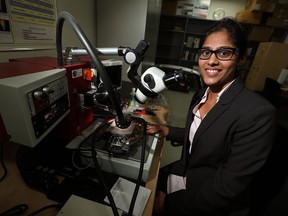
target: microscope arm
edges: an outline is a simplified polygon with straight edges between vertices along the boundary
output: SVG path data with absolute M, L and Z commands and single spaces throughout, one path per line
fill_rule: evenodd
M 141 40 L 135 49 L 131 49 L 130 47 L 121 47 L 121 46 L 117 48 L 94 48 L 94 52 L 96 52 L 98 56 L 99 55 L 115 55 L 122 56 L 124 57 L 124 61 L 129 65 L 129 68 L 127 74 L 128 77 L 137 87 L 140 83 L 141 77 L 138 73 L 137 71 L 140 65 L 144 58 L 144 54 L 149 47 L 151 45 L 147 42 L 143 40 Z M 65 55 L 66 62 L 71 62 L 71 59 L 73 59 L 73 56 L 78 56 L 87 55 L 88 53 L 86 49 L 67 47 L 66 49 L 61 52 Z

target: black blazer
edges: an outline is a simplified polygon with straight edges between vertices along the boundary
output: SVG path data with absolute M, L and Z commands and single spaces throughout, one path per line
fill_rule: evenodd
M 218 102 L 204 118 L 195 135 L 191 154 L 188 153 L 189 147 L 189 135 L 190 125 L 194 116 L 192 110 L 200 101 L 206 89 L 202 90 L 193 97 L 188 114 L 185 128 L 169 127 L 169 134 L 167 139 L 183 142 L 183 147 L 182 158 L 169 166 L 169 172 L 179 175 L 187 175 L 186 190 L 181 190 L 167 195 L 165 199 L 165 215 L 214 215 L 233 215 L 234 212 L 246 211 L 249 206 L 247 193 L 249 189 L 249 185 L 255 174 L 264 164 L 271 149 L 274 137 L 276 126 L 276 112 L 274 107 L 266 100 L 256 93 L 245 88 L 240 78 L 237 78 L 223 94 Z

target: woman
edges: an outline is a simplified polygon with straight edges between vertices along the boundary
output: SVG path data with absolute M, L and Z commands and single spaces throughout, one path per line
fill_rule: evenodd
M 249 185 L 256 173 L 264 164 L 272 146 L 275 126 L 275 109 L 270 103 L 256 93 L 245 88 L 237 71 L 238 67 L 244 63 L 246 58 L 247 39 L 244 31 L 238 22 L 229 18 L 225 18 L 210 26 L 202 41 L 199 52 L 199 66 L 202 79 L 206 87 L 194 95 L 191 103 L 186 122 L 186 128 L 160 126 L 160 130 L 166 139 L 183 143 L 183 150 L 181 159 L 161 169 L 158 185 L 159 192 L 155 199 L 154 211 L 159 214 L 176 216 L 184 215 L 200 216 L 208 215 L 215 216 L 219 215 L 240 216 L 249 215 Z M 153 134 L 156 129 L 150 126 L 146 131 Z

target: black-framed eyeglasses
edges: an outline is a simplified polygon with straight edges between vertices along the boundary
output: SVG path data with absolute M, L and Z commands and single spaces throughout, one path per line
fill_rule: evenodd
M 202 60 L 208 60 L 211 56 L 214 53 L 217 59 L 222 61 L 226 61 L 230 60 L 233 56 L 238 50 L 237 48 L 221 48 L 214 50 L 213 50 L 206 48 L 202 48 L 198 50 L 199 58 Z

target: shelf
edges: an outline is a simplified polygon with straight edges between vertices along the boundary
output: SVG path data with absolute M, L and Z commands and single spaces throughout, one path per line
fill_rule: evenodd
M 198 52 L 199 48 L 193 47 L 191 47 L 183 46 L 183 50 L 189 50 L 193 51 Z
M 179 47 L 177 48 L 182 48 L 183 47 L 182 43 L 183 43 L 185 42 L 181 42 L 181 44 L 182 45 L 178 44 L 172 42 L 170 43 L 166 41 L 164 42 L 163 40 L 159 45 L 159 42 L 157 46 L 159 50 L 160 47 L 160 49 L 165 47 L 169 47 L 174 48 L 172 47 L 176 48 Z
M 161 32 L 166 33 L 176 33 L 183 34 L 186 32 L 184 30 L 170 29 L 160 29 L 159 32 L 163 33 Z
M 192 35 L 202 37 L 203 35 L 203 33 L 198 32 L 194 33 L 196 32 L 186 32 L 186 35 Z
M 156 64 L 168 64 L 179 65 L 185 67 L 189 67 L 191 68 L 199 63 L 195 60 L 197 57 L 198 48 L 202 32 L 194 31 L 187 31 L 188 25 L 191 24 L 191 17 L 185 16 L 162 16 L 160 22 L 160 26 L 159 30 L 157 50 L 156 56 Z M 202 24 L 199 25 L 203 25 L 203 20 L 199 19 L 194 19 Z

